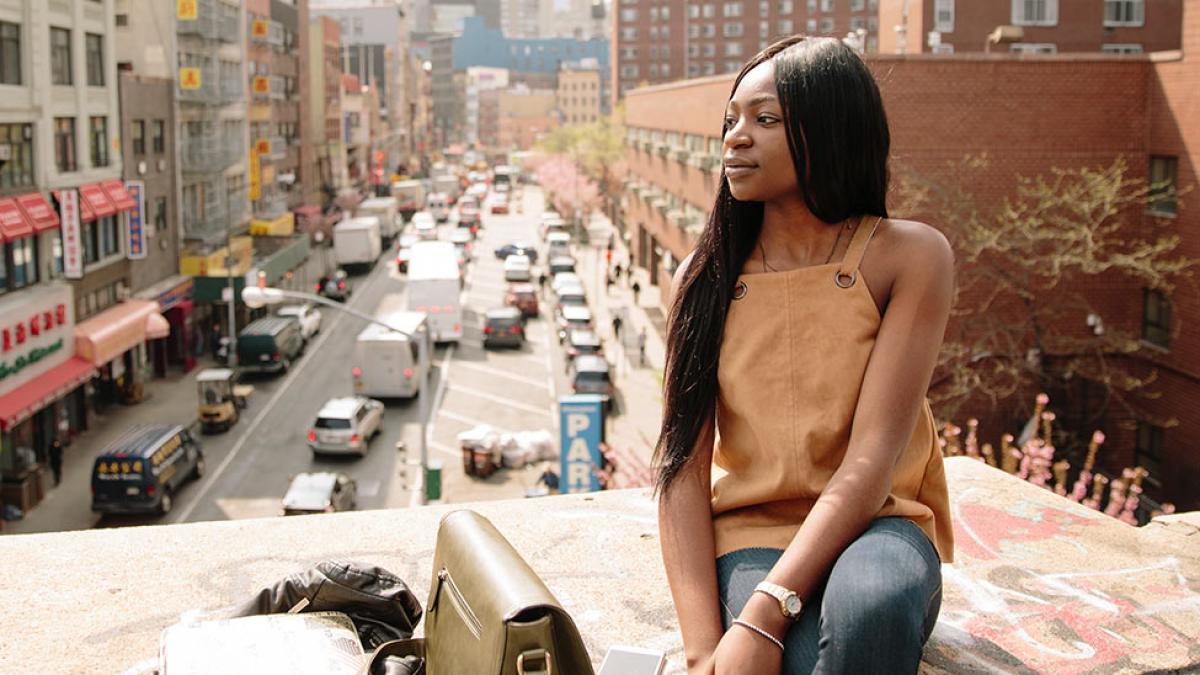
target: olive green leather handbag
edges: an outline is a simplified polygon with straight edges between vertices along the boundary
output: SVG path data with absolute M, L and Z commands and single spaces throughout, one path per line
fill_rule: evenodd
M 426 675 L 594 675 L 592 665 L 574 622 L 539 577 L 488 519 L 470 510 L 458 510 L 443 516 L 437 535 L 432 582 L 428 599 L 423 641 L 409 640 L 386 644 L 376 651 L 368 673 L 389 672 L 380 668 L 384 655 L 424 655 Z

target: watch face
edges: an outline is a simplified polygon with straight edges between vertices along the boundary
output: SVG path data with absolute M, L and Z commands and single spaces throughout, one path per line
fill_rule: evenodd
M 795 595 L 790 595 L 785 599 L 784 603 L 787 610 L 791 615 L 796 616 L 801 612 L 802 604 L 799 598 Z

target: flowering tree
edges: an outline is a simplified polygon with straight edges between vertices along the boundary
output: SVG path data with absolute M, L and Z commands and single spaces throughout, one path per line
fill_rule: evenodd
M 585 214 L 599 208 L 601 201 L 598 187 L 594 181 L 579 170 L 578 166 L 566 155 L 550 155 L 542 158 L 535 168 L 535 175 L 548 196 L 550 202 L 556 211 L 565 214 L 573 214 L 577 206 Z

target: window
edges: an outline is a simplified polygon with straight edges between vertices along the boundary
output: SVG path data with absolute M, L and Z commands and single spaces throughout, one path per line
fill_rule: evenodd
M 688 6 L 688 18 L 699 18 L 700 14 L 700 5 L 690 4 Z
M 92 86 L 105 86 L 104 69 L 103 37 L 97 34 L 85 33 L 85 44 L 87 75 L 87 85 Z
M 117 13 L 114 18 L 115 26 L 120 27 L 124 27 L 128 26 L 128 14 L 124 13 Z
M 165 125 L 164 120 L 154 120 L 152 128 L 152 147 L 154 152 L 160 154 L 165 153 Z
M 119 221 L 115 215 L 82 224 L 82 235 L 84 247 L 84 264 L 93 264 L 120 253 Z
M 822 12 L 828 12 L 833 11 L 833 0 L 821 0 L 820 3 Z
M 33 129 L 32 124 L 21 124 L 0 124 L 0 144 L 8 145 L 10 157 L 8 161 L 0 165 L 0 188 L 25 187 L 34 185 Z
M 5 244 L 4 256 L 8 273 L 7 290 L 19 289 L 37 283 L 38 279 L 36 248 L 36 237 L 26 237 L 17 239 Z
M 715 56 L 715 45 L 710 43 L 703 45 L 703 56 L 710 58 Z
M 723 6 L 723 17 L 738 17 L 742 16 L 742 2 L 726 2 Z
M 811 18 L 806 20 L 806 32 L 809 34 L 813 34 L 817 33 L 818 27 L 818 23 L 816 19 Z M 763 36 L 767 35 L 766 26 L 764 22 L 763 27 L 764 25 Z
M 715 64 L 711 62 L 708 62 L 703 65 L 703 75 L 707 75 L 706 76 L 715 74 Z
M 109 159 L 107 125 L 107 116 L 92 116 L 90 120 L 90 154 L 92 167 L 104 167 L 109 165 Z
M 636 8 L 623 8 L 620 12 L 621 21 L 626 22 L 633 22 L 637 21 L 638 12 Z
M 1173 156 L 1152 156 L 1150 160 L 1149 175 L 1149 209 L 1152 213 L 1172 216 L 1177 214 L 1177 202 L 1176 198 L 1178 158 Z
M 627 64 L 621 66 L 620 71 L 621 77 L 631 78 L 638 77 L 639 72 L 637 64 Z
M 664 62 L 660 66 L 660 72 L 662 77 L 666 78 L 670 77 L 670 69 L 669 64 Z
M 760 0 L 759 5 L 759 14 L 764 17 L 769 14 L 770 10 L 770 4 L 769 0 Z
M 691 24 L 688 28 L 688 34 L 690 38 L 696 38 L 700 37 L 700 33 L 701 29 L 700 25 L 696 24 Z
M 1056 44 L 1051 43 L 1014 43 L 1010 45 L 1010 52 L 1015 53 L 1038 54 L 1052 54 L 1057 52 Z
M 715 15 L 715 5 L 710 3 L 702 5 L 702 16 L 705 18 L 713 18 Z
M 740 23 L 725 23 L 723 26 L 723 33 L 725 37 L 740 37 L 743 33 L 743 25 Z
M 145 123 L 142 119 L 131 122 L 130 131 L 131 144 L 133 153 L 140 156 L 145 154 Z
M 866 24 L 865 17 L 857 16 L 850 18 L 850 27 L 851 31 L 865 30 Z
M 865 8 L 865 0 L 850 0 L 850 10 L 853 12 L 863 11 Z
M 819 29 L 819 33 L 824 34 L 831 34 L 834 30 L 834 22 L 832 18 L 826 17 L 820 19 Z
M 705 24 L 703 27 L 703 37 L 714 37 L 716 33 L 715 26 L 714 24 Z
M 57 117 L 54 122 L 56 168 L 60 172 L 71 172 L 77 170 L 75 127 L 75 117 Z
M 649 72 L 649 77 L 652 79 L 656 79 L 658 76 L 658 65 L 655 63 L 651 63 L 648 68 Z
M 1105 53 L 1128 54 L 1138 54 L 1143 53 L 1143 45 L 1135 43 L 1110 43 L 1101 45 L 1101 51 Z
M 72 68 L 71 41 L 71 30 L 51 27 L 50 31 L 51 43 L 51 67 L 52 83 L 56 85 L 73 85 Z
M 873 33 L 878 31 L 878 16 L 869 16 L 867 19 L 867 28 L 868 32 Z
M 724 52 L 725 56 L 742 56 L 742 45 L 738 42 L 726 42 L 724 48 Z
M 637 38 L 637 32 L 636 28 L 632 27 L 623 27 L 621 30 L 621 39 L 629 41 L 636 40 Z
M 740 71 L 742 64 L 740 61 L 725 61 L 725 73 L 735 73 Z
M 657 21 L 659 17 L 659 7 L 651 7 L 649 11 L 649 16 L 651 21 Z M 626 10 L 622 10 L 623 13 Z
M 1057 24 L 1058 0 L 1012 0 L 1012 23 L 1016 25 L 1041 25 L 1052 26 Z
M 162 233 L 166 231 L 167 225 L 167 201 L 166 197 L 157 197 L 155 202 L 154 231 L 157 233 Z
M 931 47 L 931 53 L 936 54 L 954 54 L 954 45 L 946 43 L 941 43 Z
M 1144 300 L 1141 337 L 1144 341 L 1157 346 L 1165 348 L 1169 346 L 1171 323 L 1171 312 L 1170 301 L 1163 292 L 1155 289 L 1146 288 L 1143 292 Z
M 636 60 L 638 57 L 638 47 L 621 47 L 621 60 Z
M 664 21 L 668 21 L 670 14 L 669 10 L 670 8 L 666 6 L 660 7 L 660 18 Z
M 688 45 L 688 57 L 699 57 L 700 53 L 700 44 L 693 43 Z
M 1103 26 L 1142 26 L 1144 22 L 1144 0 L 1105 0 L 1104 7 L 1105 12 Z
M 955 8 L 954 0 L 935 0 L 934 17 L 934 30 L 941 32 L 954 32 Z
M 817 0 L 807 0 L 806 6 L 807 12 L 811 14 L 817 12 L 818 5 Z
M 21 57 L 20 24 L 6 22 L 0 22 L 0 84 L 11 84 L 18 85 L 22 83 L 21 72 Z
M 1149 472 L 1147 479 L 1157 483 L 1156 476 L 1160 476 L 1162 469 L 1164 428 L 1142 421 L 1138 421 L 1134 460 L 1135 466 L 1145 467 Z
M 778 4 L 778 12 L 783 15 L 791 14 L 794 10 L 793 0 L 781 0 Z
M 665 39 L 669 37 L 670 30 L 668 25 L 664 25 L 660 27 L 660 33 L 661 37 Z

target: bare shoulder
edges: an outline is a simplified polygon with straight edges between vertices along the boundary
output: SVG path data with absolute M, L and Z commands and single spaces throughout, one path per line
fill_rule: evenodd
M 893 270 L 895 279 L 910 276 L 951 279 L 953 274 L 954 255 L 949 241 L 941 231 L 931 225 L 918 221 L 898 219 L 883 219 L 875 236 L 877 246 L 873 246 L 875 254 L 881 258 L 885 266 Z

